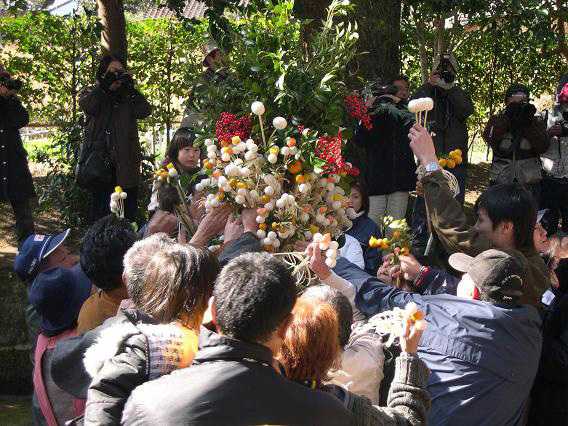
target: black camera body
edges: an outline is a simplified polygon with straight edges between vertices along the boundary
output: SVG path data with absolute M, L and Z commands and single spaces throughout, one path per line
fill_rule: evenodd
M 122 83 L 122 87 L 133 87 L 134 83 L 132 78 L 129 74 L 122 70 L 114 72 L 107 72 L 104 77 L 104 83 L 106 87 L 110 87 L 114 83 L 118 81 Z
M 0 75 L 0 85 L 1 85 L 7 88 L 6 89 L 15 91 L 19 91 L 23 86 L 23 82 L 20 80 L 11 78 L 9 75 L 5 74 L 4 75 Z
M 537 110 L 535 106 L 527 101 L 528 102 L 514 102 L 509 104 L 506 108 L 505 112 L 511 121 L 514 126 L 520 126 L 522 127 L 527 126 L 531 123 L 535 116 Z

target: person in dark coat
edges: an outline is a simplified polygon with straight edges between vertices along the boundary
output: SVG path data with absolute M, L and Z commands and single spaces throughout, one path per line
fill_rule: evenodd
M 436 150 L 438 156 L 446 154 L 456 149 L 461 149 L 464 161 L 462 164 L 451 170 L 458 180 L 460 187 L 459 199 L 463 203 L 465 194 L 466 168 L 468 153 L 468 132 L 466 122 L 467 118 L 474 113 L 474 107 L 469 95 L 460 87 L 455 82 L 458 69 L 457 61 L 452 54 L 443 54 L 435 59 L 432 73 L 428 81 L 415 92 L 411 99 L 426 97 L 432 98 L 434 102 L 434 108 L 428 115 L 428 128 L 434 133 L 433 137 Z
M 493 151 L 493 159 L 491 169 L 490 184 L 496 184 L 517 182 L 527 187 L 531 192 L 538 204 L 540 198 L 540 192 L 542 176 L 542 166 L 539 156 L 547 151 L 550 142 L 546 129 L 546 124 L 542 118 L 536 115 L 536 107 L 529 102 L 529 91 L 527 87 L 519 84 L 512 84 L 507 90 L 505 96 L 505 110 L 490 118 L 483 133 L 483 138 Z
M 365 187 L 357 182 L 352 185 L 350 197 L 351 207 L 354 210 L 351 218 L 353 225 L 346 233 L 358 240 L 361 246 L 365 263 L 365 270 L 372 275 L 376 275 L 379 266 L 381 262 L 381 256 L 378 249 L 369 247 L 369 241 L 371 237 L 379 238 L 382 236 L 378 225 L 373 220 L 368 217 L 369 209 L 369 197 Z
M 456 149 L 461 149 L 463 157 L 463 163 L 450 170 L 459 183 L 460 192 L 457 196 L 458 201 L 463 204 L 465 197 L 465 190 L 467 174 L 468 144 L 468 132 L 466 122 L 468 117 L 474 113 L 474 107 L 470 97 L 463 89 L 456 84 L 456 78 L 458 67 L 455 57 L 451 54 L 443 54 L 435 59 L 432 73 L 427 82 L 414 93 L 412 99 L 427 97 L 433 98 L 434 108 L 429 113 L 426 127 L 432 132 L 437 156 L 446 155 Z M 415 236 L 414 251 L 421 255 L 426 247 L 428 238 L 428 227 L 423 196 L 418 196 L 415 201 L 412 219 L 412 226 Z
M 27 156 L 18 131 L 29 123 L 29 115 L 16 95 L 16 91 L 7 87 L 2 83 L 10 81 L 10 74 L 4 71 L 0 65 L 0 202 L 6 201 L 11 203 L 16 220 L 16 233 L 19 243 L 23 242 L 28 236 L 34 233 L 34 223 L 30 200 L 36 197 L 31 174 L 28 167 Z
M 383 216 L 392 216 L 396 219 L 403 218 L 406 213 L 409 191 L 414 190 L 416 182 L 415 171 L 416 167 L 412 153 L 408 145 L 408 132 L 414 121 L 414 116 L 403 106 L 399 105 L 401 99 L 393 94 L 398 92 L 398 88 L 392 84 L 378 88 L 378 96 L 374 104 L 374 109 L 371 113 L 373 127 L 369 130 L 363 126 L 359 126 L 354 137 L 354 142 L 360 151 L 358 158 L 352 160 L 361 170 L 360 179 L 367 189 L 370 199 L 370 206 L 369 217 L 377 223 L 382 223 Z
M 89 188 L 92 195 L 91 221 L 94 221 L 110 213 L 109 205 L 111 192 L 116 185 L 120 185 L 129 196 L 125 201 L 125 217 L 132 221 L 136 217 L 138 188 L 142 155 L 141 148 L 138 136 L 137 120 L 143 119 L 151 115 L 151 106 L 146 99 L 134 86 L 134 82 L 131 75 L 127 73 L 120 59 L 114 56 L 108 55 L 102 58 L 97 73 L 97 85 L 87 89 L 80 95 L 79 105 L 86 115 L 86 144 L 97 144 L 106 143 L 114 168 L 113 182 L 105 187 Z

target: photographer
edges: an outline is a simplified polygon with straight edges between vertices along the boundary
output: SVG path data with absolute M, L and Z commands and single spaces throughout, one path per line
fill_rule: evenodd
M 457 179 L 460 191 L 456 198 L 462 205 L 465 199 L 465 189 L 467 174 L 468 132 L 466 124 L 466 120 L 475 110 L 469 95 L 460 87 L 456 85 L 456 78 L 458 67 L 455 57 L 451 54 L 444 54 L 435 58 L 432 73 L 427 82 L 414 93 L 412 99 L 427 97 L 433 98 L 434 103 L 433 110 L 429 112 L 426 126 L 432 134 L 437 156 L 446 155 L 452 151 L 458 149 L 462 151 L 463 163 L 449 170 Z M 425 253 L 429 234 L 424 200 L 421 196 L 417 196 L 414 205 L 412 216 L 412 228 L 415 236 L 414 253 L 421 255 Z
M 447 154 L 456 149 L 460 149 L 463 155 L 464 163 L 450 170 L 456 177 L 460 187 L 459 201 L 463 203 L 465 195 L 466 169 L 468 146 L 468 133 L 466 123 L 467 118 L 474 112 L 474 107 L 468 94 L 456 84 L 456 77 L 458 66 L 455 57 L 451 54 L 444 54 L 435 59 L 433 70 L 427 83 L 420 87 L 412 97 L 414 99 L 425 97 L 431 97 L 434 102 L 434 108 L 428 115 L 428 129 L 434 133 L 433 137 L 437 155 Z
M 519 84 L 513 84 L 507 90 L 505 96 L 505 110 L 490 118 L 483 133 L 483 138 L 493 151 L 493 160 L 490 172 L 490 184 L 519 183 L 529 189 L 538 203 L 540 199 L 540 185 L 542 178 L 542 168 L 539 155 L 544 153 L 549 147 L 549 142 L 544 121 L 536 115 L 536 107 L 529 102 L 529 91 L 527 87 Z
M 361 125 L 358 126 L 354 139 L 354 143 L 359 149 L 359 158 L 353 162 L 361 169 L 361 179 L 369 195 L 369 217 L 380 225 L 384 216 L 392 216 L 396 219 L 404 218 L 406 213 L 409 191 L 414 189 L 416 181 L 415 171 L 416 167 L 413 155 L 408 144 L 408 131 L 414 123 L 414 116 L 401 104 L 401 99 L 397 96 L 399 89 L 395 84 L 379 86 L 374 94 L 376 97 L 371 108 L 372 127 L 370 130 Z
M 151 113 L 151 106 L 142 94 L 136 89 L 132 76 L 126 71 L 120 59 L 111 55 L 103 56 L 97 71 L 97 85 L 87 89 L 80 96 L 79 105 L 86 115 L 86 136 L 82 150 L 77 175 L 78 184 L 92 193 L 91 221 L 95 221 L 109 213 L 110 195 L 115 185 L 120 185 L 129 196 L 125 201 L 125 215 L 130 221 L 135 219 L 137 207 L 138 185 L 142 154 L 138 135 L 137 120 L 147 118 Z
M 547 151 L 541 157 L 544 174 L 542 185 L 542 206 L 549 209 L 551 218 L 547 227 L 548 234 L 554 234 L 557 230 L 560 217 L 562 218 L 562 229 L 563 233 L 568 233 L 568 73 L 561 78 L 557 89 L 556 104 L 549 110 L 544 113 L 544 119 L 546 123 L 550 140 L 550 145 Z
M 18 131 L 29 123 L 29 114 L 16 96 L 16 92 L 21 88 L 22 84 L 19 80 L 12 79 L 10 75 L 0 65 L 0 202 L 7 201 L 12 205 L 16 221 L 16 232 L 19 243 L 23 242 L 27 236 L 34 232 L 34 223 L 31 210 L 30 199 L 36 197 L 31 174 L 28 167 L 27 156 Z

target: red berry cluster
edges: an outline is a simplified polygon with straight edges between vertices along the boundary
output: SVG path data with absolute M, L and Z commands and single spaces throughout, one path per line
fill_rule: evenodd
M 316 143 L 315 153 L 317 157 L 323 160 L 327 163 L 324 167 L 324 169 L 327 173 L 332 174 L 340 173 L 346 166 L 346 164 L 342 156 L 342 143 L 341 132 L 336 136 L 321 136 Z
M 373 127 L 370 115 L 368 113 L 368 109 L 361 97 L 353 94 L 353 95 L 346 96 L 344 100 L 348 114 L 352 117 L 360 121 L 363 126 L 368 130 L 371 130 Z
M 230 142 L 233 136 L 239 136 L 243 141 L 249 138 L 252 128 L 252 123 L 249 115 L 237 119 L 236 115 L 226 112 L 222 112 L 219 117 L 216 123 L 216 137 L 221 142 Z

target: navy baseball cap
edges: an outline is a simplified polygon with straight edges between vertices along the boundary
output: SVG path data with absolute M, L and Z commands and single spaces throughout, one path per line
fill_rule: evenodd
M 56 235 L 32 234 L 23 242 L 15 259 L 14 266 L 15 271 L 22 281 L 31 281 L 36 275 L 41 262 L 46 258 L 63 243 L 70 233 L 70 228 L 61 233 Z
M 75 327 L 80 310 L 84 302 L 91 295 L 91 282 L 82 270 L 79 263 L 72 268 L 58 267 L 52 268 L 37 275 L 29 290 L 29 301 L 41 317 L 41 328 L 43 332 L 54 335 Z

